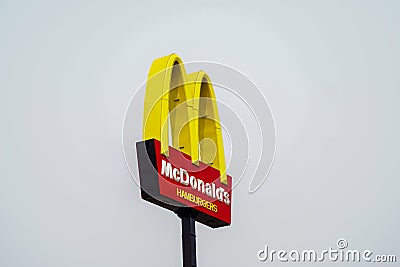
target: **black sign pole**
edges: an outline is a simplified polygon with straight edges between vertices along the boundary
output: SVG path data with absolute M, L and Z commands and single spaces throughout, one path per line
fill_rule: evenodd
M 195 220 L 191 216 L 190 209 L 181 208 L 177 213 L 181 219 L 182 227 L 182 245 L 183 263 L 183 267 L 197 267 L 196 252 L 196 243 L 195 224 Z

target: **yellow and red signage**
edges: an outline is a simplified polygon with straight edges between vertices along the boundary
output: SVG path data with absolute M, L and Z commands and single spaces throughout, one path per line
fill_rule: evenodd
M 214 228 L 229 225 L 231 221 L 232 185 L 232 178 L 226 174 L 226 166 L 223 146 L 222 133 L 214 91 L 208 75 L 203 71 L 187 74 L 181 60 L 175 53 L 155 60 L 151 66 L 146 86 L 143 123 L 143 141 L 137 143 L 137 150 L 141 191 L 142 199 L 176 212 L 183 208 L 192 210 L 191 215 L 197 221 Z M 171 139 L 172 146 L 168 145 Z

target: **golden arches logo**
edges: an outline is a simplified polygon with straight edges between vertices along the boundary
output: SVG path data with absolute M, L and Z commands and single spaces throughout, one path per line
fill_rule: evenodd
M 182 61 L 176 53 L 154 60 L 150 69 L 146 86 L 143 123 L 143 137 L 145 141 L 153 138 L 159 140 L 161 144 L 161 153 L 167 157 L 169 154 L 169 139 L 171 134 L 172 144 L 173 147 L 190 156 L 193 164 L 199 165 L 199 161 L 210 165 L 214 168 L 220 171 L 220 181 L 224 184 L 228 184 L 222 134 L 218 110 L 214 90 L 209 77 L 204 71 L 200 71 L 187 74 Z

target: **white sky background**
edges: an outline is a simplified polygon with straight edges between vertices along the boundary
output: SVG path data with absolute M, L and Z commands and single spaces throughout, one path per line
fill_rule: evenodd
M 230 65 L 251 78 L 260 88 L 270 103 L 277 126 L 277 152 L 275 164 L 267 181 L 256 194 L 248 195 L 247 188 L 251 177 L 245 178 L 234 193 L 233 224 L 228 228 L 213 230 L 198 224 L 198 266 L 257 266 L 279 264 L 258 262 L 256 252 L 268 244 L 272 249 L 325 249 L 336 246 L 337 238 L 346 238 L 351 249 L 369 249 L 380 254 L 396 254 L 399 260 L 400 193 L 399 170 L 400 133 L 398 100 L 400 96 L 400 5 L 398 1 L 320 1 L 198 2 L 148 1 L 137 3 L 130 1 L 0 1 L 0 113 L 2 124 L 0 135 L 0 266 L 181 266 L 180 225 L 176 215 L 140 200 L 139 190 L 129 175 L 123 159 L 121 140 L 123 116 L 132 94 L 146 78 L 151 62 L 156 58 L 176 51 L 184 61 L 206 60 Z M 132 121 L 140 133 L 142 121 Z

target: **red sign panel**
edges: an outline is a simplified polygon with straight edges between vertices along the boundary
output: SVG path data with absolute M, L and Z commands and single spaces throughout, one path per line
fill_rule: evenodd
M 231 221 L 232 178 L 228 175 L 228 185 L 220 182 L 220 171 L 200 161 L 198 166 L 192 163 L 191 157 L 172 147 L 169 148 L 169 153 L 168 157 L 160 153 L 160 141 L 153 139 L 137 143 L 137 149 L 142 198 L 153 203 L 178 213 L 180 209 L 193 209 L 192 216 L 199 222 L 214 228 L 229 225 Z

